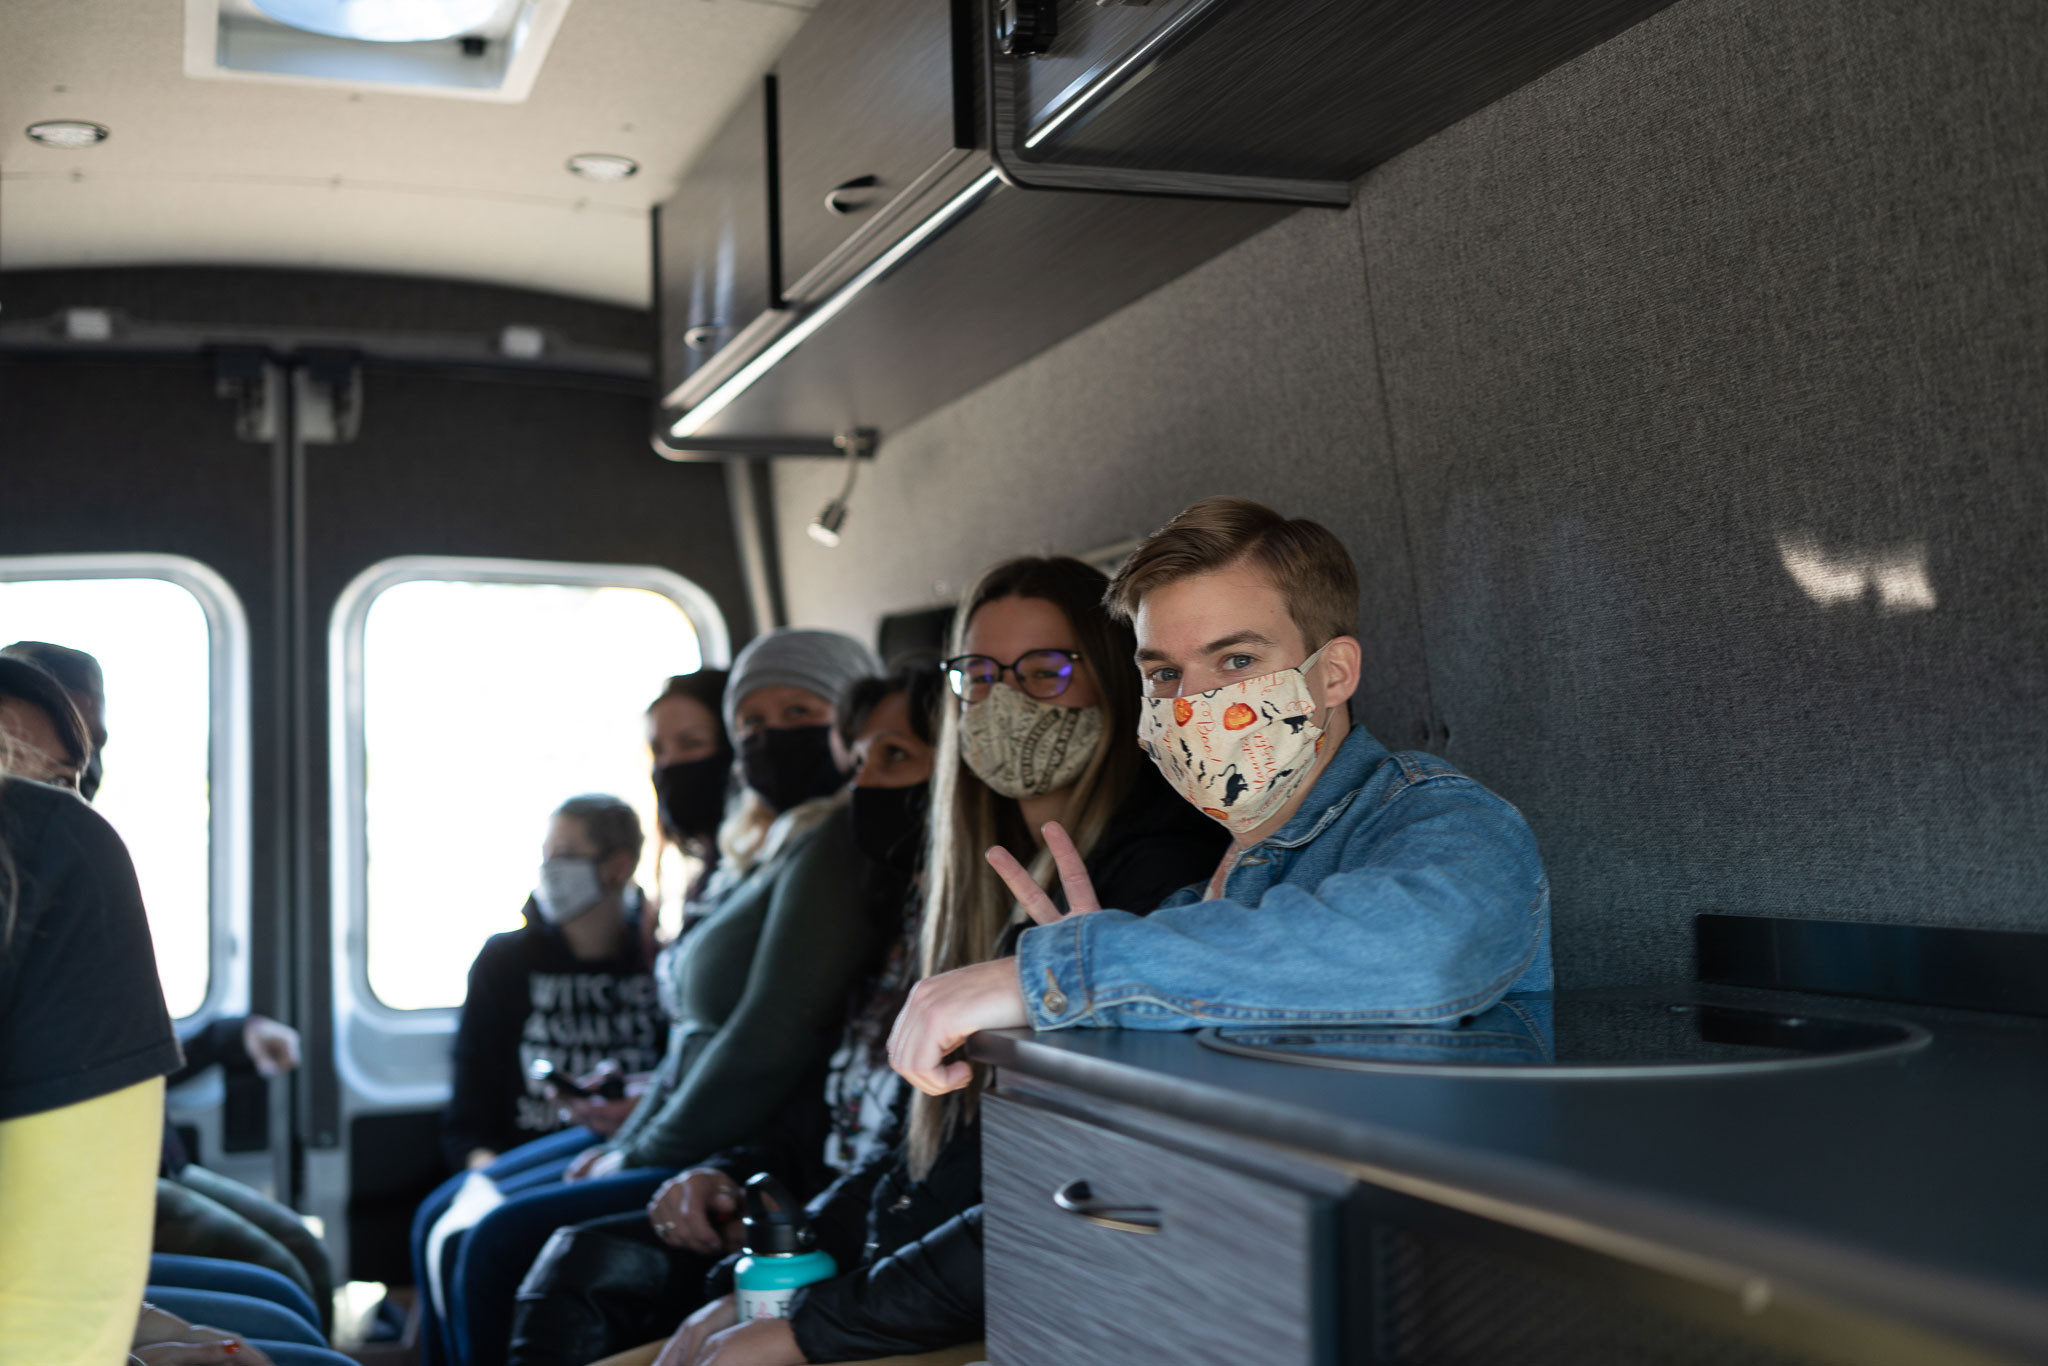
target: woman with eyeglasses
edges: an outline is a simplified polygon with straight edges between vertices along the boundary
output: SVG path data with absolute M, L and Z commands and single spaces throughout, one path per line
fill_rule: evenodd
M 989 860 L 1006 856 L 1026 865 L 1056 900 L 1062 894 L 1040 829 L 1056 820 L 1071 834 L 1106 905 L 1152 907 L 1183 886 L 1206 878 L 1222 854 L 1228 835 L 1170 789 L 1136 744 L 1139 695 L 1131 627 L 1112 619 L 1101 604 L 1108 579 L 1079 560 L 1059 557 L 1011 559 L 988 570 L 959 606 L 945 670 L 952 694 L 943 719 L 934 782 L 921 958 L 924 975 L 947 971 L 1006 953 L 1025 921 Z M 660 1351 L 659 1366 L 792 1366 L 932 1351 L 973 1342 L 983 1334 L 977 1083 L 942 1098 L 912 1096 L 901 1142 L 843 1178 L 811 1204 L 811 1225 L 845 1274 L 798 1291 L 789 1318 L 736 1323 L 732 1296 L 715 1300 L 693 1315 Z

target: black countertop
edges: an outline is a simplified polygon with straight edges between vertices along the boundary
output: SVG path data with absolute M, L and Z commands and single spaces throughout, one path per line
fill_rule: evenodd
M 1902 1054 L 1754 1074 L 1630 1079 L 1498 1078 L 1351 1072 L 1232 1056 L 1202 1046 L 1192 1034 L 1105 1030 L 987 1032 L 971 1041 L 969 1055 L 1013 1073 L 1304 1152 L 1420 1194 L 1470 1198 L 1609 1246 L 1672 1253 L 1721 1269 L 2048 1360 L 2048 1020 L 1709 987 L 1680 987 L 1580 994 L 1610 999 L 1677 999 L 1919 1023 L 1933 1036 L 1924 1047 Z

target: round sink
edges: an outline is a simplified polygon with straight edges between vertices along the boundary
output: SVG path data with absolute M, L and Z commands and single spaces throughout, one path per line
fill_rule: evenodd
M 1359 1071 L 1532 1079 L 1624 1079 L 1725 1074 L 1829 1065 L 1903 1053 L 1925 1045 L 1930 1035 L 1918 1025 L 1891 1019 L 1855 1019 L 1719 1005 L 1686 999 L 1632 1000 L 1566 995 L 1514 998 L 1458 1025 L 1232 1026 L 1201 1030 L 1199 1041 L 1217 1051 L 1274 1061 Z

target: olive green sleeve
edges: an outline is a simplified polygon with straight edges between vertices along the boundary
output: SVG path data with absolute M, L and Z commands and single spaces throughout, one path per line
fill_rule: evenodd
M 656 1115 L 621 1146 L 627 1166 L 686 1166 L 753 1135 L 772 1117 L 835 1041 L 843 1022 L 848 990 L 866 963 L 873 931 L 866 905 L 868 874 L 867 863 L 852 842 L 846 807 L 841 806 L 794 852 L 776 878 L 741 1000 Z

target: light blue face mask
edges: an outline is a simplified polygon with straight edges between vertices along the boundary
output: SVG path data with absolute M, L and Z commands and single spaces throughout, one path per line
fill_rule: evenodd
M 604 891 L 597 871 L 595 858 L 559 856 L 542 861 L 533 895 L 540 914 L 548 923 L 558 926 L 576 918 L 591 909 L 603 899 Z

